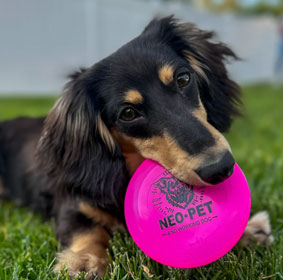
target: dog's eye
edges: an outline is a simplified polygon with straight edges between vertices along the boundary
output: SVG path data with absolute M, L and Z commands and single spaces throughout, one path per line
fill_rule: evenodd
M 124 109 L 123 110 L 120 114 L 119 119 L 123 121 L 131 121 L 137 118 L 138 116 L 138 114 L 133 108 L 129 107 Z
M 187 86 L 190 80 L 190 76 L 189 73 L 182 73 L 178 75 L 177 78 L 177 83 L 179 88 L 182 88 L 186 86 L 186 84 Z

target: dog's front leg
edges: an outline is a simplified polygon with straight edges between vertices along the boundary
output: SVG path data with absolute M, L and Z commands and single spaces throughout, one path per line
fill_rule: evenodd
M 79 273 L 83 271 L 87 273 L 87 280 L 95 275 L 104 276 L 105 272 L 108 262 L 106 251 L 110 237 L 106 230 L 103 227 L 97 226 L 90 230 L 86 231 L 78 234 L 74 237 L 72 242 L 68 248 L 63 250 L 61 253 L 58 253 L 58 263 L 55 267 L 54 272 L 60 272 L 66 268 L 68 272 L 71 277 L 75 277 Z
M 123 230 L 123 227 L 119 221 L 108 213 L 96 208 L 85 202 L 76 203 L 69 201 L 61 206 L 59 214 L 56 220 L 56 226 L 57 236 L 64 249 L 58 255 L 58 262 L 54 270 L 57 274 L 66 268 L 70 276 L 75 277 L 78 273 L 83 272 L 87 273 L 87 279 L 90 279 L 97 275 L 103 278 L 108 262 L 108 258 L 106 250 L 109 246 L 110 232 L 114 230 Z

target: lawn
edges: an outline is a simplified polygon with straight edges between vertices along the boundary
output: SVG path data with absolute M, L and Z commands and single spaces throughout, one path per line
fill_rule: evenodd
M 109 254 L 110 264 L 109 273 L 104 279 L 199 279 L 215 280 L 262 279 L 283 279 L 283 139 L 283 88 L 275 89 L 267 85 L 244 87 L 244 102 L 246 106 L 246 116 L 236 121 L 227 137 L 231 145 L 235 158 L 246 174 L 250 186 L 252 198 L 252 213 L 266 209 L 270 214 L 275 242 L 270 248 L 254 245 L 243 248 L 238 245 L 224 257 L 217 261 L 204 267 L 188 270 L 173 269 L 160 265 L 146 257 L 135 245 L 131 239 L 116 233 L 111 243 Z M 0 280 L 23 279 L 56 279 L 56 275 L 51 272 L 56 261 L 55 254 L 58 246 L 52 230 L 53 222 L 43 222 L 39 215 L 33 213 L 9 203 L 0 201 Z M 0 119 L 5 119 L 23 115 L 29 115 L 33 116 L 45 114 L 53 103 L 54 98 L 34 98 L 30 99 L 14 98 L 1 98 L 0 103 Z M 67 274 L 60 279 L 69 279 Z M 82 274 L 79 279 L 85 278 Z

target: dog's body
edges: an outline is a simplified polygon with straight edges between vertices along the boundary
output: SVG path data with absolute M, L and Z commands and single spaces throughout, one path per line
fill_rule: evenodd
M 224 63 L 227 58 L 236 58 L 235 54 L 224 44 L 212 41 L 213 33 L 200 30 L 191 24 L 178 24 L 172 17 L 152 21 L 140 36 L 125 45 L 115 53 L 87 69 L 74 73 L 63 94 L 46 118 L 31 119 L 23 118 L 0 123 L 0 172 L 4 187 L 4 195 L 20 201 L 25 205 L 41 211 L 48 217 L 54 214 L 56 223 L 56 234 L 63 247 L 56 270 L 58 271 L 65 265 L 72 276 L 83 270 L 89 273 L 103 275 L 107 264 L 106 249 L 113 230 L 123 230 L 124 219 L 123 208 L 124 196 L 129 179 L 139 164 L 146 158 L 154 159 L 163 165 L 180 180 L 190 184 L 214 184 L 223 180 L 231 175 L 234 163 L 228 143 L 221 133 L 227 131 L 234 116 L 238 115 L 239 89 L 235 82 L 229 79 Z M 266 241 L 268 236 L 270 228 L 265 228 Z M 253 235 L 254 228 L 248 233 Z

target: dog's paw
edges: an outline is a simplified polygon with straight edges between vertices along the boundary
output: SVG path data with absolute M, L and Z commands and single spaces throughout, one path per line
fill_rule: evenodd
M 58 254 L 58 264 L 55 266 L 54 271 L 55 273 L 59 273 L 67 269 L 68 274 L 73 278 L 79 275 L 79 273 L 84 272 L 86 273 L 86 279 L 99 279 L 105 275 L 106 268 L 108 264 L 108 258 L 100 258 L 95 255 L 91 254 L 86 254 L 76 253 L 69 249 L 67 249 Z
M 246 228 L 241 240 L 242 243 L 247 244 L 252 240 L 264 245 L 269 245 L 272 243 L 274 239 L 272 235 L 270 222 L 269 215 L 267 211 L 261 211 L 252 216 L 249 221 Z

